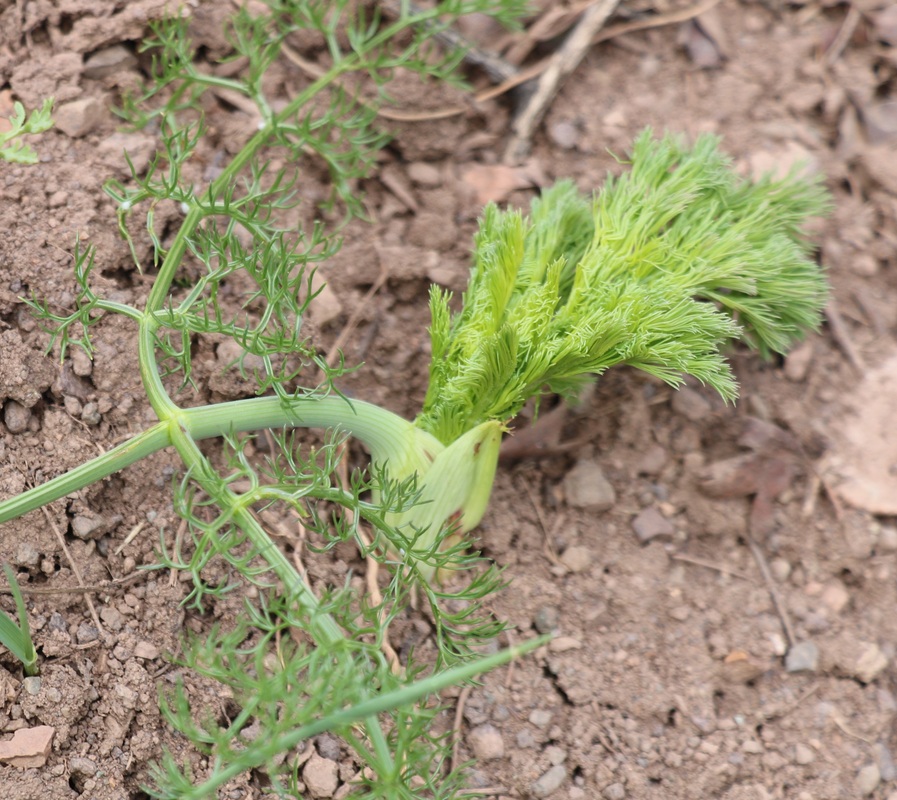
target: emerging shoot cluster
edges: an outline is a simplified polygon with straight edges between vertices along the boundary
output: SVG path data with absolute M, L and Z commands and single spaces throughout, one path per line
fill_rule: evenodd
M 262 767 L 279 797 L 299 796 L 284 753 L 325 729 L 337 732 L 366 767 L 358 786 L 370 798 L 455 797 L 464 776 L 447 768 L 449 741 L 432 727 L 439 708 L 426 699 L 453 682 L 469 679 L 538 643 L 479 659 L 475 647 L 502 630 L 480 606 L 502 583 L 457 537 L 478 524 L 487 508 L 503 433 L 527 401 L 547 391 L 570 395 L 614 365 L 634 366 L 675 385 L 690 374 L 732 399 L 737 391 L 723 351 L 736 338 L 765 354 L 780 352 L 818 323 L 827 288 L 800 228 L 806 217 L 823 212 L 827 201 L 819 182 L 793 174 L 781 181 L 739 179 L 711 136 L 689 147 L 677 137 L 639 136 L 623 174 L 590 198 L 563 181 L 534 200 L 529 214 L 486 207 L 476 238 L 469 284 L 456 313 L 450 295 L 436 287 L 430 292 L 432 352 L 428 388 L 421 412 L 413 422 L 335 390 L 344 367 L 331 368 L 308 341 L 301 320 L 314 295 L 311 273 L 337 249 L 333 227 L 320 222 L 298 232 L 291 216 L 307 158 L 320 159 L 329 170 L 333 204 L 350 215 L 360 210 L 352 181 L 369 174 L 385 138 L 373 124 L 389 79 L 399 67 L 431 79 L 453 79 L 459 53 L 434 50 L 432 37 L 463 13 L 490 13 L 510 22 L 520 10 L 516 2 L 445 0 L 423 10 L 405 3 L 389 18 L 351 0 L 330 3 L 270 0 L 267 14 L 238 11 L 229 30 L 235 58 L 246 60 L 242 77 L 221 77 L 198 66 L 184 19 L 166 20 L 153 28 L 153 76 L 143 95 L 129 100 L 123 111 L 133 126 L 157 130 L 162 144 L 147 170 L 107 186 L 136 266 L 152 276 L 145 301 L 131 306 L 96 294 L 90 280 L 98 255 L 90 249 L 75 250 L 76 304 L 61 314 L 37 296 L 29 301 L 63 358 L 70 345 L 92 352 L 95 327 L 110 313 L 132 320 L 142 385 L 158 421 L 147 430 L 73 471 L 0 503 L 0 523 L 76 491 L 163 448 L 174 447 L 185 467 L 175 490 L 175 507 L 189 526 L 189 543 L 175 548 L 163 535 L 158 566 L 189 573 L 192 587 L 186 602 L 201 610 L 238 584 L 252 582 L 260 592 L 234 630 L 216 630 L 184 647 L 184 664 L 226 685 L 240 712 L 226 723 L 202 716 L 181 686 L 162 700 L 168 721 L 210 756 L 208 774 L 196 777 L 170 756 L 155 768 L 152 796 L 174 800 L 208 797 L 241 772 Z M 319 549 L 354 540 L 361 555 L 386 565 L 389 578 L 379 598 L 359 597 L 348 584 L 318 595 L 271 537 L 262 519 L 273 510 L 300 520 Z M 210 89 L 240 93 L 259 109 L 259 128 L 210 183 L 198 185 L 185 178 L 206 133 L 200 99 Z M 195 380 L 192 358 L 197 337 L 232 338 L 257 365 L 257 398 L 192 408 L 178 401 Z M 276 104 L 265 93 L 265 74 L 289 36 L 313 30 L 326 45 L 330 66 L 294 97 Z M 415 585 L 432 626 L 435 655 L 426 666 L 412 659 L 399 664 L 384 655 L 387 623 L 407 607 Z M 363 441 L 372 455 L 370 468 L 338 480 L 339 445 L 348 434 Z M 274 430 L 275 448 L 265 465 L 247 456 L 245 431 Z M 330 429 L 324 448 L 303 456 L 290 431 L 299 426 Z M 163 242 L 153 216 L 163 205 L 183 210 L 175 234 Z M 470 567 L 467 585 L 452 595 L 436 580 L 441 570 Z M 214 436 L 224 438 L 227 466 L 220 470 L 199 443 Z M 205 578 L 211 562 L 223 562 L 233 580 L 212 582 Z M 352 74 L 364 76 L 377 90 L 366 95 L 346 88 Z M 237 309 L 224 300 L 233 281 L 249 288 Z M 43 117 L 27 122 L 18 115 L 19 132 L 36 132 Z M 325 377 L 311 386 L 303 379 L 310 367 Z M 272 168 L 272 150 L 287 167 Z M 245 735 L 256 722 L 263 733 Z

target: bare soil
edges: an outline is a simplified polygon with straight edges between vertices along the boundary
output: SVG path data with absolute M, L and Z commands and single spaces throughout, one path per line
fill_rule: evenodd
M 638 373 L 621 371 L 602 378 L 580 407 L 556 413 L 523 452 L 507 454 L 478 542 L 511 583 L 491 609 L 510 624 L 508 641 L 554 630 L 554 642 L 536 655 L 490 675 L 464 700 L 461 757 L 481 755 L 471 781 L 507 798 L 723 798 L 727 800 L 897 798 L 897 671 L 897 477 L 897 344 L 897 98 L 897 12 L 885 1 L 784 3 L 725 1 L 698 19 L 623 35 L 595 46 L 553 102 L 523 167 L 501 166 L 510 121 L 524 94 L 507 94 L 447 119 L 384 123 L 395 135 L 377 176 L 359 187 L 374 223 L 353 224 L 341 253 L 326 269 L 329 305 L 313 322 L 322 350 L 334 341 L 384 269 L 387 282 L 366 305 L 344 349 L 349 362 L 366 362 L 345 389 L 411 417 L 425 390 L 428 283 L 463 289 L 475 219 L 487 197 L 524 206 L 542 184 L 570 176 L 586 191 L 597 187 L 644 126 L 691 135 L 714 131 L 744 173 L 806 164 L 826 174 L 836 210 L 815 228 L 834 291 L 827 325 L 786 359 L 766 364 L 742 349 L 732 354 L 742 399 L 730 408 L 697 385 L 678 394 Z M 102 183 L 123 172 L 122 147 L 145 159 L 153 143 L 149 134 L 120 134 L 111 108 L 147 65 L 135 52 L 162 0 L 36 0 L 0 3 L 0 116 L 18 99 L 33 108 L 50 94 L 61 104 L 86 101 L 66 124 L 37 138 L 38 166 L 0 165 L 0 497 L 10 496 L 81 463 L 153 421 L 139 385 L 129 323 L 111 319 L 99 327 L 93 362 L 73 354 L 61 366 L 19 297 L 36 292 L 60 310 L 73 305 L 72 251 L 77 238 L 98 247 L 97 287 L 139 304 L 148 280 L 133 271 Z M 203 766 L 163 724 L 154 697 L 184 628 L 199 631 L 239 609 L 238 599 L 207 620 L 179 607 L 186 588 L 167 574 L 137 569 L 152 562 L 160 531 L 177 531 L 169 490 L 177 459 L 164 452 L 49 509 L 0 526 L 0 561 L 14 564 L 25 587 L 42 661 L 40 686 L 24 682 L 13 658 L 0 654 L 0 741 L 23 727 L 53 726 L 53 749 L 43 767 L 0 765 L 0 796 L 13 800 L 115 800 L 140 797 L 148 763 L 166 746 Z M 210 142 L 203 154 L 210 169 L 255 129 L 251 115 L 221 98 L 209 104 Z M 229 358 L 208 344 L 197 359 L 201 401 L 241 397 L 251 388 L 225 369 Z M 210 60 L 227 52 L 220 28 L 230 3 L 191 3 L 196 41 Z M 391 90 L 403 109 L 418 112 L 466 103 L 463 94 L 400 80 Z M 276 90 L 289 94 L 309 78 L 286 60 L 269 77 Z M 346 548 L 335 562 L 308 564 L 315 580 L 364 565 Z M 662 3 L 622 5 L 612 24 L 671 10 Z M 343 778 L 355 769 L 332 740 L 317 741 L 320 757 L 341 761 Z M 92 59 L 120 44 L 126 50 L 111 72 L 91 68 Z M 246 776 L 221 796 L 259 797 L 253 776 Z M 474 40 L 496 42 L 496 31 L 477 20 L 465 30 Z M 63 541 L 89 588 L 80 592 Z M 487 88 L 488 79 L 473 68 L 470 79 Z M 214 702 L 210 686 L 187 682 Z

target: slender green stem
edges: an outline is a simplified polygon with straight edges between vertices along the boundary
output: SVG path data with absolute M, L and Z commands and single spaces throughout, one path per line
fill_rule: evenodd
M 376 719 L 375 715 L 414 703 L 449 686 L 462 683 L 521 656 L 546 643 L 550 637 L 539 637 L 475 661 L 466 663 L 384 694 L 379 695 L 288 732 L 272 738 L 266 743 L 265 754 L 271 757 L 279 753 L 287 752 L 303 741 L 327 731 L 343 728 L 363 719 Z M 246 765 L 236 760 L 215 772 L 214 776 L 183 795 L 183 800 L 199 799 L 214 796 L 215 790 L 246 770 Z
M 114 473 L 169 445 L 170 439 L 167 424 L 158 423 L 152 427 L 102 455 L 41 485 L 0 503 L 0 523 L 8 521 L 81 489 Z

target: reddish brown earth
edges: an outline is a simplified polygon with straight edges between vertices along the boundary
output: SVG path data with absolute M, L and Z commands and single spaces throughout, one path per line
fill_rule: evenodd
M 595 47 L 552 103 L 527 164 L 513 171 L 500 165 L 516 97 L 488 101 L 448 120 L 387 123 L 395 135 L 377 176 L 362 186 L 373 223 L 352 225 L 344 249 L 326 269 L 332 305 L 314 321 L 322 349 L 334 341 L 383 269 L 389 279 L 365 308 L 345 348 L 348 361 L 367 363 L 346 388 L 409 417 L 419 407 L 426 381 L 427 284 L 463 289 L 472 234 L 483 197 L 524 205 L 540 184 L 571 175 L 585 191 L 597 186 L 644 126 L 686 133 L 715 132 L 744 172 L 787 167 L 801 160 L 825 174 L 836 203 L 832 217 L 815 225 L 835 299 L 829 324 L 783 361 L 764 363 L 743 350 L 731 355 L 743 391 L 734 409 L 695 385 L 678 395 L 638 373 L 614 372 L 541 438 L 544 454 L 504 465 L 479 536 L 485 554 L 504 567 L 510 584 L 491 606 L 510 626 L 509 641 L 552 630 L 557 637 L 543 652 L 489 675 L 465 701 L 462 755 L 482 756 L 471 781 L 508 798 L 723 798 L 727 800 L 897 798 L 897 671 L 897 492 L 896 487 L 897 243 L 897 6 L 886 4 L 723 2 L 696 23 L 674 24 L 618 37 Z M 103 181 L 124 176 L 121 149 L 146 157 L 153 143 L 148 133 L 122 138 L 109 107 L 139 77 L 140 62 L 127 57 L 105 76 L 87 68 L 92 55 L 120 44 L 133 53 L 159 0 L 36 0 L 0 3 L 0 112 L 7 115 L 15 98 L 34 108 L 49 94 L 70 107 L 64 124 L 34 140 L 42 161 L 31 168 L 0 164 L 0 497 L 10 496 L 78 464 L 152 422 L 137 379 L 131 324 L 113 319 L 98 328 L 94 362 L 74 355 L 60 367 L 19 297 L 35 290 L 60 310 L 73 304 L 72 250 L 77 237 L 99 249 L 98 286 L 139 305 L 146 281 L 132 270 Z M 137 570 L 152 561 L 160 530 L 176 530 L 169 489 L 175 456 L 164 452 L 65 501 L 0 527 L 0 560 L 16 566 L 27 595 L 42 662 L 40 687 L 25 683 L 13 658 L 0 654 L 0 746 L 18 729 L 53 726 L 53 748 L 42 767 L 0 766 L 0 796 L 10 800 L 135 798 L 163 744 L 184 751 L 160 718 L 154 697 L 183 629 L 202 631 L 211 622 L 179 608 L 185 586 L 163 573 Z M 252 132 L 252 118 L 222 102 L 210 107 L 209 161 Z M 203 400 L 245 396 L 249 386 L 222 372 L 228 361 L 209 346 L 196 359 Z M 218 29 L 228 3 L 194 4 L 195 34 L 210 59 L 226 50 Z M 420 111 L 464 102 L 460 94 L 400 82 L 391 89 L 404 109 Z M 363 567 L 350 550 L 336 563 L 309 563 L 314 578 Z M 92 593 L 94 620 L 53 529 L 59 530 Z M 308 78 L 287 61 L 274 68 L 286 91 Z M 613 23 L 671 9 L 624 4 Z M 259 797 L 250 777 L 221 796 Z M 478 21 L 466 33 L 493 42 L 495 33 Z M 323 757 L 342 757 L 318 743 Z

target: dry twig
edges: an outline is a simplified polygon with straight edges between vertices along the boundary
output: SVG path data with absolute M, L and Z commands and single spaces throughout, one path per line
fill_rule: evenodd
M 563 82 L 578 66 L 592 45 L 594 38 L 618 5 L 620 0 L 596 0 L 584 13 L 561 47 L 551 58 L 551 62 L 540 78 L 537 88 L 512 123 L 513 135 L 505 151 L 504 163 L 519 163 L 525 158 L 529 151 L 533 134 Z
M 46 507 L 45 505 L 41 509 L 49 526 L 53 531 L 75 577 L 80 588 L 84 588 L 85 584 L 80 570 L 69 549 L 64 537 Z M 100 633 L 104 635 L 105 631 L 101 623 L 92 600 L 89 593 L 85 592 L 84 597 L 95 626 Z
M 777 588 L 764 554 L 752 536 L 749 532 L 746 538 L 748 545 L 763 577 L 769 593 L 781 622 L 789 647 L 793 647 L 798 641 L 786 607 Z

